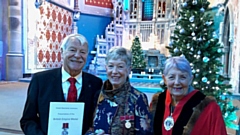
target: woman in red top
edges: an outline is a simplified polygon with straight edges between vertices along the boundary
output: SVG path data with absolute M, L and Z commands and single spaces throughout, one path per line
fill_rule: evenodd
M 225 126 L 220 108 L 213 97 L 206 96 L 198 90 L 194 89 L 191 85 L 193 78 L 190 65 L 188 61 L 183 57 L 173 57 L 168 59 L 167 59 L 163 73 L 163 78 L 165 83 L 167 87 L 167 90 L 160 94 L 158 98 L 158 102 L 155 114 L 153 127 L 155 135 L 227 135 Z

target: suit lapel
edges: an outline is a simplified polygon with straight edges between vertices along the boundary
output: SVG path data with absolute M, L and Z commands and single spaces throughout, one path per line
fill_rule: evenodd
M 59 69 L 53 70 L 55 71 L 52 77 L 51 83 L 50 83 L 52 99 L 53 101 L 57 101 L 60 102 L 65 101 L 62 88 L 62 81 L 61 68 L 57 68 Z
M 83 72 L 82 81 L 82 87 L 79 99 L 77 100 L 80 102 L 82 102 L 88 100 L 87 98 L 91 97 L 91 90 L 90 90 L 92 86 L 92 84 L 89 77 L 88 77 L 86 73 Z

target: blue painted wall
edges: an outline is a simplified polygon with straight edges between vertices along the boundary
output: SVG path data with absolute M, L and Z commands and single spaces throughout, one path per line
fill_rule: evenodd
M 97 35 L 104 35 L 105 33 L 105 29 L 108 24 L 110 24 L 110 22 L 114 19 L 111 17 L 99 16 L 86 14 L 82 14 L 80 15 L 80 19 L 77 23 L 78 28 L 78 32 L 86 37 L 89 43 L 89 52 L 93 50 L 95 50 L 95 46 L 96 40 Z M 94 57 L 94 55 L 89 54 L 88 60 L 86 64 L 85 69 L 88 68 L 89 65 L 91 61 Z

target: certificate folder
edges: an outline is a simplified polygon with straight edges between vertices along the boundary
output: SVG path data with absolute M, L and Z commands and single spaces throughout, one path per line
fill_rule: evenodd
M 51 102 L 50 104 L 48 126 L 48 135 L 81 135 L 82 133 L 83 116 L 84 112 L 84 103 L 74 102 Z

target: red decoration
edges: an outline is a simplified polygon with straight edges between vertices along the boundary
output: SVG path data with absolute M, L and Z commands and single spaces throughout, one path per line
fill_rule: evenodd
M 50 54 L 48 50 L 46 53 L 46 62 L 49 62 L 50 60 Z
M 41 5 L 39 8 L 40 12 L 40 14 L 43 14 L 44 13 L 44 9 Z
M 52 43 L 50 43 L 49 47 L 52 51 Z
M 112 9 L 113 8 L 112 1 L 113 0 L 85 0 L 85 5 L 95 6 L 100 7 L 107 8 L 111 8 Z
M 52 22 L 50 22 L 49 25 L 50 28 L 52 28 Z M 43 25 L 46 26 L 46 23 Z
M 56 53 L 54 51 L 52 54 L 52 62 L 55 62 L 56 58 Z
M 57 44 L 56 46 L 55 44 L 55 50 L 58 50 L 59 49 Z
M 61 62 L 61 53 L 59 51 L 57 57 L 58 62 Z
M 54 9 L 52 12 L 52 18 L 54 22 L 56 19 L 56 13 Z M 49 12 L 49 11 L 48 10 L 48 12 Z
M 58 36 L 57 38 L 59 43 L 60 43 L 62 39 L 61 34 L 59 31 Z M 57 47 L 56 49 L 58 49 Z
M 42 62 L 43 60 L 43 54 L 42 50 L 40 50 L 38 56 L 39 62 Z
M 66 24 L 67 20 L 67 18 L 65 14 L 64 13 L 63 19 L 63 23 Z
M 52 33 L 52 41 L 55 42 L 56 40 L 56 34 L 54 30 Z
M 62 21 L 62 17 L 61 13 L 58 13 L 58 22 L 61 22 Z
M 49 40 L 50 38 L 50 31 L 48 29 L 46 32 L 46 39 Z
M 68 20 L 68 25 L 71 25 L 72 23 L 72 17 L 69 17 Z

